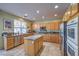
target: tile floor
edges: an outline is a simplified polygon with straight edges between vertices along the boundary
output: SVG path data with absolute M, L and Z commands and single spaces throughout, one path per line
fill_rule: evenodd
M 54 43 L 50 43 L 46 42 L 44 43 L 45 49 L 44 47 L 42 54 L 41 52 L 41 56 L 61 56 L 61 53 L 59 44 Z
M 0 51 L 0 55 L 5 56 L 24 56 L 25 54 L 24 47 L 25 46 L 22 45 L 18 46 L 14 48 L 7 51 L 2 50 Z
M 44 42 L 44 48 L 40 55 L 41 56 L 61 56 L 61 53 L 59 44 L 53 43 Z M 1 50 L 0 51 L 0 56 L 25 56 L 24 46 L 22 45 L 19 46 L 14 48 L 7 51 Z

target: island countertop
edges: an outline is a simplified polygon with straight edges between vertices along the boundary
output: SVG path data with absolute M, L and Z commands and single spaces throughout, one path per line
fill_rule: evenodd
M 35 41 L 37 39 L 43 36 L 43 34 L 36 34 L 28 37 L 24 37 L 24 39 Z

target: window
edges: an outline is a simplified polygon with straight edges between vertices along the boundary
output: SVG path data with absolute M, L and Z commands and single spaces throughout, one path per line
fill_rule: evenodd
M 17 27 L 14 28 L 14 33 L 18 33 L 21 34 L 21 29 Z
M 21 21 L 15 20 L 14 21 L 14 27 L 21 27 Z
M 23 34 L 26 33 L 26 28 L 22 28 L 22 32 Z
M 14 20 L 14 33 L 17 33 L 22 34 L 26 33 L 27 25 L 26 27 L 26 22 L 18 20 Z

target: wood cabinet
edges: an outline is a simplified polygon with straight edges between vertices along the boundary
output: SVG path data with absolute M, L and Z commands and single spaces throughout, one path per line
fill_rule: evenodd
M 6 41 L 8 42 L 4 43 L 5 47 L 5 51 L 6 50 L 10 49 L 14 47 L 14 37 L 12 35 L 11 37 L 7 37 L 7 40 Z
M 46 42 L 58 43 L 60 43 L 60 35 L 58 34 L 45 34 L 43 37 L 43 41 Z
M 43 47 L 43 37 L 40 37 L 38 41 L 39 41 L 39 45 L 38 43 L 39 47 L 39 50 Z M 40 51 L 38 51 L 38 52 L 39 52 Z
M 58 21 L 52 21 L 54 22 L 47 23 L 46 28 L 49 30 L 59 30 L 59 28 L 60 22 Z
M 50 36 L 50 42 L 56 43 L 60 43 L 60 35 L 58 34 L 53 34 L 51 35 Z
M 5 37 L 4 38 L 4 49 L 7 50 L 8 50 L 17 46 L 24 43 L 24 41 L 23 37 L 24 39 L 23 35 L 15 36 L 10 36 L 12 35 Z
M 75 3 L 73 4 L 71 4 L 71 16 L 76 15 L 74 14 L 78 13 L 78 10 L 79 4 Z
M 71 10 L 72 7 L 70 5 L 69 7 L 65 13 L 64 18 L 63 16 L 63 21 L 66 21 L 70 19 L 71 15 L 72 8 Z
M 46 27 L 47 30 L 59 30 L 60 22 L 61 21 L 51 21 L 53 22 L 43 23 L 35 23 L 33 24 L 33 28 L 34 30 L 38 29 L 42 26 Z
M 76 15 L 79 11 L 79 3 L 73 3 L 75 4 L 71 4 L 68 8 L 63 17 L 63 21 L 67 21 L 71 20 L 72 17 Z
M 32 55 L 30 56 L 34 55 L 34 45 L 31 40 L 28 40 L 24 39 L 24 46 L 26 55 Z
M 36 40 L 34 44 L 34 49 L 35 47 L 34 54 L 35 55 L 38 53 L 40 45 L 39 44 L 39 40 Z
M 43 37 L 43 41 L 48 42 L 50 42 L 50 34 L 45 34 Z
M 40 50 L 43 46 L 43 37 L 41 37 L 36 40 L 35 41 L 24 39 L 25 49 L 26 55 L 33 56 L 38 55 L 38 54 Z

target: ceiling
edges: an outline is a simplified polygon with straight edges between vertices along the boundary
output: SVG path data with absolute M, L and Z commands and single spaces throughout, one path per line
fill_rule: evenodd
M 0 9 L 9 13 L 19 16 L 24 17 L 25 14 L 27 14 L 27 17 L 25 17 L 26 19 L 33 20 L 33 21 L 36 20 L 42 20 L 49 19 L 47 20 L 54 18 L 62 18 L 65 12 L 70 4 L 68 3 L 0 3 Z M 58 5 L 59 7 L 55 9 L 55 5 Z M 38 13 L 36 12 L 38 9 L 39 12 Z M 57 14 L 57 16 L 53 16 L 56 14 Z M 43 17 L 43 18 L 42 19 L 42 17 Z

